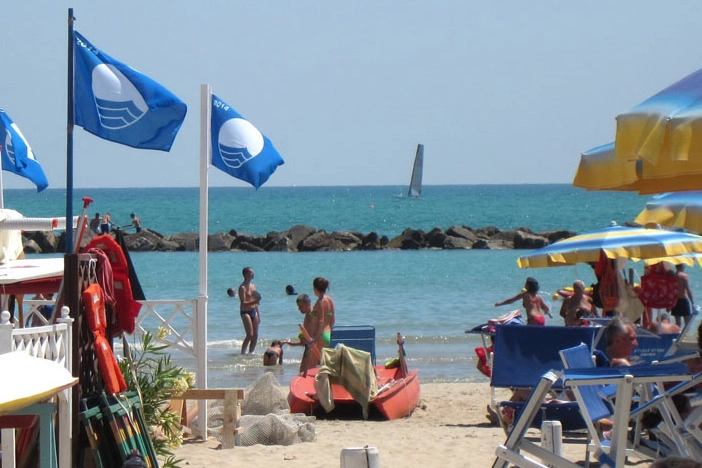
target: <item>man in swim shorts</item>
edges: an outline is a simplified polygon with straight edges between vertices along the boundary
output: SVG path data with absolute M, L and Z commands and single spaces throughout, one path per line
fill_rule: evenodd
M 259 308 L 261 297 L 252 281 L 254 277 L 254 270 L 250 267 L 245 267 L 242 271 L 244 280 L 239 287 L 238 292 L 240 303 L 240 314 L 246 335 L 241 348 L 241 354 L 245 354 L 248 346 L 248 353 L 253 353 L 258 337 L 258 330 L 260 321 Z
M 675 317 L 675 321 L 678 326 L 681 326 L 683 318 L 686 325 L 691 318 L 692 314 L 693 297 L 689 283 L 689 276 L 684 271 L 684 264 L 678 264 L 676 267 L 676 271 L 675 276 L 677 281 L 678 297 L 677 302 L 671 310 L 671 315 Z

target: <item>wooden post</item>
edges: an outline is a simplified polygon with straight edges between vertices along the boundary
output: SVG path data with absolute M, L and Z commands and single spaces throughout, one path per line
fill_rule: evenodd
M 230 388 L 228 389 L 193 389 L 187 390 L 181 397 L 187 409 L 187 400 L 223 400 L 224 410 L 222 436 L 222 448 L 233 448 L 240 443 L 240 435 L 243 430 L 238 424 L 241 416 L 241 407 L 240 402 L 244 397 L 244 390 L 239 388 Z M 207 433 L 200 435 L 206 439 Z M 199 427 L 204 427 L 201 423 Z

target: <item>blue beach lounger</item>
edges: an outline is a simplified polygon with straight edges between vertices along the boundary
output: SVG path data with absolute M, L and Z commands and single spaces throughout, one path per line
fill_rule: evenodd
M 553 369 L 563 370 L 563 366 L 559 354 L 559 350 L 586 343 L 591 350 L 596 329 L 590 327 L 532 326 L 497 325 L 495 332 L 493 366 L 491 380 L 491 407 L 499 416 L 503 427 L 507 432 L 510 422 L 503 419 L 503 408 L 511 408 L 514 412 L 514 420 L 518 418 L 524 406 L 524 401 L 498 401 L 495 394 L 495 388 L 508 388 L 514 390 L 527 390 L 535 387 L 544 374 Z M 543 404 L 532 423 L 533 427 L 540 427 L 542 419 L 560 421 L 564 431 L 584 430 L 586 427 L 575 402 Z M 562 385 L 554 383 L 548 391 L 561 389 Z

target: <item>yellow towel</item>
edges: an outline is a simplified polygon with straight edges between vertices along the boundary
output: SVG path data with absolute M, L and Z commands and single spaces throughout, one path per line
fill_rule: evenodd
M 368 403 L 378 394 L 378 386 L 372 362 L 370 353 L 340 344 L 333 349 L 323 348 L 320 369 L 314 381 L 318 399 L 327 412 L 334 410 L 333 396 L 330 389 L 330 383 L 335 383 L 343 386 L 355 400 L 362 406 L 364 419 L 368 418 Z

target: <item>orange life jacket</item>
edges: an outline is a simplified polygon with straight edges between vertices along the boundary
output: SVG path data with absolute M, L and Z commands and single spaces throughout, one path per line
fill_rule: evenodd
M 88 325 L 94 337 L 94 348 L 96 356 L 98 360 L 98 368 L 104 384 L 106 392 L 110 394 L 120 393 L 127 390 L 127 386 L 112 349 L 106 337 L 106 327 L 107 323 L 106 319 L 104 299 L 104 293 L 101 286 L 96 283 L 87 287 L 82 294 L 82 300 L 86 313 Z

